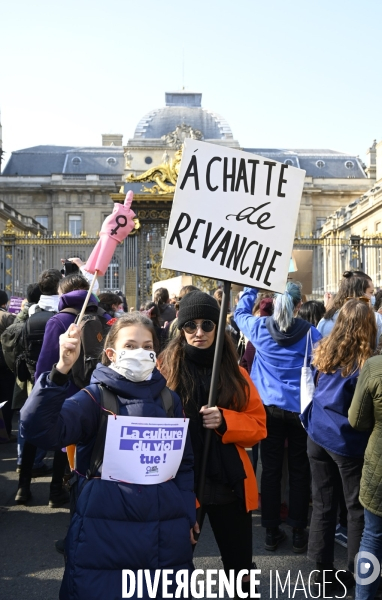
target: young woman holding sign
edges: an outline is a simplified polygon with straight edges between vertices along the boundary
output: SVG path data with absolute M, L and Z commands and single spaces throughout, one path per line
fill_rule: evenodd
M 102 409 L 101 396 L 105 399 L 111 390 L 120 416 L 150 417 L 152 421 L 156 418 L 170 416 L 164 399 L 165 379 L 155 367 L 155 352 L 157 341 L 151 320 L 136 311 L 121 317 L 112 327 L 106 339 L 104 355 L 93 374 L 91 385 L 65 400 L 70 378 L 70 371 L 80 352 L 79 328 L 73 324 L 60 338 L 60 358 L 50 373 L 42 373 L 23 409 L 21 417 L 23 436 L 41 448 L 58 448 L 77 443 L 76 470 L 79 477 L 77 501 L 66 541 L 66 567 L 60 593 L 60 600 L 102 600 L 122 597 L 122 569 L 138 570 L 148 569 L 153 583 L 155 569 L 172 568 L 175 574 L 180 569 L 193 570 L 191 536 L 190 531 L 196 521 L 192 450 L 188 436 L 179 469 L 174 479 L 152 485 L 132 484 L 121 480 L 109 481 L 100 478 L 100 468 L 92 477 L 93 450 L 99 435 Z M 183 418 L 183 410 L 178 396 L 171 391 L 173 416 Z M 148 597 L 145 579 L 143 579 L 143 597 Z M 157 597 L 161 597 L 162 586 L 160 581 Z
M 202 526 L 205 514 L 207 514 L 222 557 L 225 573 L 231 570 L 252 569 L 252 528 L 251 511 L 258 507 L 258 495 L 255 475 L 245 448 L 255 445 L 266 436 L 265 412 L 257 391 L 245 370 L 237 365 L 237 354 L 230 336 L 226 331 L 219 377 L 217 407 L 207 408 L 215 349 L 215 341 L 220 309 L 215 299 L 207 294 L 199 291 L 192 291 L 181 299 L 177 321 L 180 334 L 171 341 L 159 359 L 161 371 L 167 379 L 168 386 L 180 395 L 186 416 L 190 418 L 190 431 L 195 460 L 195 490 L 198 490 L 199 476 L 204 446 L 205 428 L 214 429 L 210 445 L 204 497 L 200 499 L 202 506 L 202 515 L 196 531 Z M 243 591 L 249 591 L 249 582 L 243 582 Z

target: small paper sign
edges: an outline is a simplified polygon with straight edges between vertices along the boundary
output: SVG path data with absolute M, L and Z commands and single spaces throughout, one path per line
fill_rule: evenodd
M 120 481 L 137 484 L 152 485 L 164 482 L 175 477 L 182 459 L 186 440 L 189 420 L 181 418 L 156 418 L 121 416 L 109 416 L 108 420 L 101 479 L 112 481 Z
M 12 313 L 17 314 L 21 311 L 21 306 L 24 299 L 19 297 L 16 297 L 12 296 L 9 303 L 8 312 Z

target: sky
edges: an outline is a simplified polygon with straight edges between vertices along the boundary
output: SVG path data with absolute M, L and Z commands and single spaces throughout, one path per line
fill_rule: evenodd
M 183 88 L 202 93 L 202 106 L 224 116 L 242 147 L 259 147 L 332 149 L 366 157 L 366 151 L 375 139 L 382 141 L 382 2 L 378 0 L 291 0 L 287 2 L 279 0 L 162 0 L 19 0 L 12 2 L 0 1 L 0 104 L 5 162 L 13 150 L 39 145 L 100 146 L 102 133 L 122 133 L 124 144 L 133 136 L 136 125 L 145 113 L 164 106 L 164 92 Z

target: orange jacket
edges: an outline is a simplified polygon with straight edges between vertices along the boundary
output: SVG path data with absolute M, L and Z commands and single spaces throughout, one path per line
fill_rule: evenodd
M 250 391 L 249 398 L 246 408 L 240 412 L 233 410 L 219 407 L 223 414 L 226 423 L 227 429 L 223 435 L 217 432 L 222 438 L 222 444 L 234 443 L 242 461 L 246 476 L 244 483 L 245 502 L 247 511 L 258 509 L 258 490 L 256 478 L 252 464 L 246 451 L 246 447 L 251 447 L 263 439 L 267 437 L 266 422 L 266 413 L 261 399 L 257 390 L 248 373 L 244 368 L 239 366 L 240 371 L 249 384 Z M 157 361 L 157 369 L 161 369 L 160 361 Z M 198 507 L 199 502 L 196 500 Z
M 246 507 L 247 511 L 253 510 L 258 507 L 258 489 L 253 467 L 245 448 L 251 447 L 266 437 L 267 433 L 266 426 L 266 413 L 258 392 L 245 368 L 239 367 L 242 374 L 246 379 L 250 388 L 250 394 L 248 403 L 244 411 L 240 412 L 219 407 L 223 414 L 227 428 L 226 432 L 222 436 L 222 444 L 235 443 L 247 477 L 244 481 L 244 487 Z

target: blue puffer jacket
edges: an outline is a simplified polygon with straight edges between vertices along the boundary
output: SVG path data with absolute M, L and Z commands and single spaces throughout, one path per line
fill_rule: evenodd
M 182 569 L 193 570 L 190 531 L 196 520 L 195 497 L 193 490 L 193 457 L 190 440 L 188 436 L 182 462 L 175 479 L 156 485 L 140 485 L 92 479 L 84 487 L 79 497 L 66 540 L 67 561 L 59 600 L 119 600 L 122 596 L 122 569 L 149 569 L 154 581 L 154 570 L 166 568 L 176 571 Z M 77 471 L 84 475 L 89 466 L 100 418 L 100 408 L 85 391 L 78 392 L 75 396 L 65 400 L 69 384 L 60 380 L 67 378 L 56 371 L 53 380 L 63 385 L 52 382 L 48 373 L 42 374 L 23 408 L 21 416 L 22 432 L 26 439 L 41 448 L 58 448 L 77 443 Z M 164 377 L 155 369 L 151 380 L 134 384 L 108 367 L 99 364 L 94 372 L 89 389 L 97 402 L 101 399 L 97 383 L 105 384 L 119 397 L 121 415 L 152 417 L 166 417 L 160 394 L 165 385 Z M 179 397 L 173 392 L 175 417 L 183 417 L 183 411 Z M 149 598 L 144 584 L 144 598 Z M 157 597 L 161 597 L 161 582 Z
M 370 432 L 357 431 L 349 424 L 348 413 L 356 386 L 359 374 L 358 370 L 354 373 L 346 377 L 341 376 L 341 370 L 337 369 L 334 373 L 319 373 L 318 382 L 314 394 L 312 403 L 306 408 L 300 418 L 310 438 L 317 444 L 329 451 L 342 456 L 353 457 L 360 457 L 364 455 Z

